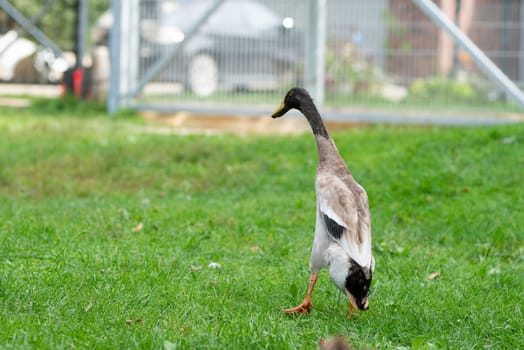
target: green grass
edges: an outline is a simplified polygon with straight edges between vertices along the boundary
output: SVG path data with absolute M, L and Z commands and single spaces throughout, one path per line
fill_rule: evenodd
M 164 349 L 315 349 L 320 338 L 344 334 L 356 348 L 399 349 L 513 349 L 524 348 L 524 125 L 464 129 L 454 128 L 369 127 L 332 134 L 355 176 L 368 190 L 372 212 L 373 246 L 377 264 L 369 311 L 347 319 L 348 303 L 323 271 L 313 296 L 315 307 L 310 315 L 290 317 L 278 311 L 302 301 L 308 281 L 308 260 L 314 225 L 316 148 L 312 136 L 199 136 L 153 135 L 142 131 L 143 122 L 135 116 L 108 118 L 102 110 L 88 106 L 74 108 L 50 102 L 25 110 L 3 109 L 0 119 L 0 348 L 25 349 L 95 348 L 112 349 Z M 207 267 L 210 262 L 222 264 L 220 270 Z M 437 271 L 441 278 L 426 278 Z

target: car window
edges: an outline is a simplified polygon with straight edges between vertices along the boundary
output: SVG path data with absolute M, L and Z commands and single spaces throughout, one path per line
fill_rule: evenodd
M 253 28 L 259 31 L 263 31 L 273 29 L 280 25 L 280 20 L 278 16 L 267 7 L 257 2 L 248 1 L 244 3 L 243 16 L 249 21 Z
M 206 26 L 206 30 L 235 32 L 238 34 L 254 34 L 277 27 L 279 23 L 278 16 L 262 4 L 254 1 L 240 0 L 226 0 L 211 18 Z
M 258 2 L 249 0 L 226 0 L 209 19 L 203 28 L 204 32 L 211 33 L 235 35 L 239 36 L 246 35 L 252 35 L 278 27 L 280 22 L 279 17 L 273 12 L 265 6 Z M 200 19 L 213 4 L 214 0 L 168 0 L 163 2 L 159 9 L 161 13 L 161 22 L 163 26 L 175 26 L 186 32 Z

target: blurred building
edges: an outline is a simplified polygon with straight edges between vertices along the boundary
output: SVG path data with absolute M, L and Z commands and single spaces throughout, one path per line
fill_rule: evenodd
M 387 48 L 387 69 L 390 74 L 409 79 L 438 75 L 448 75 L 459 69 L 470 71 L 477 70 L 468 54 L 457 48 L 450 37 L 445 32 L 434 25 L 412 2 L 403 0 L 389 0 L 389 10 Z M 448 17 L 452 19 L 512 80 L 524 80 L 524 58 L 519 56 L 519 52 L 524 49 L 524 27 L 522 26 L 524 10 L 524 2 L 517 0 L 434 0 Z

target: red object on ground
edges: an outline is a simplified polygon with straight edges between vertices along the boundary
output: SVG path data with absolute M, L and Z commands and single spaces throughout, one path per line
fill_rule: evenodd
M 74 69 L 72 78 L 73 82 L 73 91 L 74 95 L 78 97 L 82 97 L 83 92 L 83 88 L 84 70 L 81 68 L 78 68 Z

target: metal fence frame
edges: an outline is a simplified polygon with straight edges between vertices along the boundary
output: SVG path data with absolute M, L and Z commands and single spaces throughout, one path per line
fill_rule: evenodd
M 142 79 L 137 82 L 131 81 L 125 76 L 135 75 L 136 61 L 130 65 L 127 60 L 137 56 L 130 57 L 121 53 L 133 53 L 136 43 L 129 45 L 129 42 L 122 40 L 122 33 L 126 33 L 128 37 L 137 36 L 136 30 L 139 26 L 136 10 L 138 6 L 138 0 L 112 0 L 112 11 L 114 15 L 114 22 L 111 32 L 111 77 L 108 101 L 108 112 L 113 113 L 122 107 L 131 107 L 131 99 L 139 94 L 145 86 L 165 65 L 201 27 L 225 0 L 215 0 L 214 4 L 197 22 L 188 32 L 185 41 L 173 47 L 150 68 Z M 308 0 L 310 26 L 306 36 L 307 54 L 304 73 L 304 84 L 315 98 L 320 107 L 324 101 L 324 67 L 326 11 L 327 0 Z M 146 109 L 154 107 L 151 106 L 143 106 L 138 108 Z M 225 111 L 235 113 L 236 108 L 232 110 L 228 109 Z M 129 74 L 129 72 L 129 66 L 134 67 Z M 127 70 L 127 74 L 122 69 Z
M 113 113 L 124 106 L 139 109 L 152 109 L 169 112 L 177 111 L 181 109 L 204 113 L 226 114 L 258 115 L 267 113 L 271 110 L 264 106 L 220 106 L 212 107 L 198 106 L 189 107 L 141 105 L 132 104 L 132 100 L 170 57 L 180 49 L 180 45 L 176 46 L 140 81 L 136 81 L 136 59 L 137 41 L 121 40 L 123 32 L 126 36 L 137 35 L 138 17 L 136 11 L 138 0 L 112 0 L 112 8 L 114 15 L 114 23 L 111 34 L 111 86 L 109 90 L 108 105 L 109 112 Z M 524 96 L 522 92 L 467 36 L 430 0 L 412 0 L 436 25 L 450 34 L 456 44 L 469 53 L 485 75 L 490 78 L 501 91 L 502 91 L 524 111 Z M 326 12 L 327 0 L 308 0 L 309 16 L 309 26 L 306 35 L 307 56 L 305 61 L 304 78 L 304 84 L 316 99 L 317 103 L 321 108 L 324 98 L 324 57 L 326 38 Z M 216 0 L 215 4 L 203 17 L 191 31 L 190 35 L 198 29 L 221 4 L 225 0 Z M 344 116 L 339 112 L 326 113 L 329 119 L 352 119 L 349 115 Z M 371 119 L 365 115 L 363 119 Z

